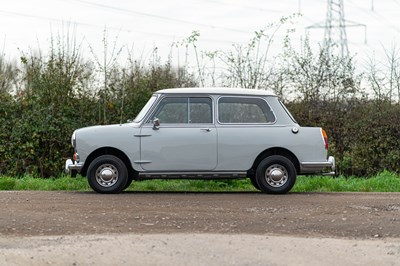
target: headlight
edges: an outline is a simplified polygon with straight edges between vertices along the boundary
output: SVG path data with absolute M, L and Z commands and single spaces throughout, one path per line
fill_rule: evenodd
M 74 131 L 71 138 L 71 144 L 75 149 L 76 147 L 76 132 Z

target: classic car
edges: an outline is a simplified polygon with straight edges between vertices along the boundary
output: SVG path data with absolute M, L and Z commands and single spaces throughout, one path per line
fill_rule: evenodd
M 130 186 L 133 180 L 182 178 L 191 179 L 208 179 L 249 178 L 256 189 L 266 193 L 280 194 L 289 192 L 295 183 L 297 175 L 310 174 L 326 174 L 333 175 L 335 171 L 335 158 L 328 155 L 328 140 L 326 132 L 320 127 L 301 127 L 275 94 L 264 90 L 224 88 L 177 88 L 156 91 L 133 121 L 123 124 L 95 126 L 78 129 L 73 132 L 71 141 L 74 149 L 73 159 L 66 160 L 66 172 L 78 173 L 87 177 L 89 184 L 94 191 L 101 193 L 118 193 Z

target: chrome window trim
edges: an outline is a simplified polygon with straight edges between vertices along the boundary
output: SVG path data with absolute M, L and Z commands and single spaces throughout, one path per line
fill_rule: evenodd
M 154 101 L 148 109 L 146 114 L 138 121 L 133 120 L 132 122 L 136 123 L 140 125 L 144 123 L 145 120 L 146 122 L 147 116 L 149 111 L 152 110 L 153 106 L 155 106 L 155 103 L 156 105 L 159 97 L 159 95 L 157 94 L 152 94 L 150 98 L 149 97 L 148 102 L 152 97 L 156 97 L 155 101 Z M 145 106 L 144 105 L 137 115 L 138 116 L 142 110 Z M 147 105 L 147 102 L 146 103 Z M 136 117 L 135 118 L 136 120 Z
M 226 125 L 233 126 L 231 125 L 240 126 L 247 126 L 252 125 L 256 126 L 275 125 L 277 122 L 276 116 L 274 111 L 271 107 L 268 102 L 264 97 L 256 96 L 247 96 L 229 95 L 221 95 L 217 97 L 216 108 L 216 121 L 217 121 L 219 125 Z M 238 98 L 242 99 L 245 98 L 256 99 L 260 99 L 264 101 L 267 105 L 273 116 L 274 120 L 273 122 L 261 123 L 226 123 L 220 122 L 219 117 L 219 102 L 221 98 Z
M 296 121 L 296 120 L 287 108 L 280 99 L 279 101 L 278 99 L 278 101 L 282 107 L 288 115 L 293 122 L 297 124 L 299 123 Z
M 168 128 L 187 127 L 191 125 L 198 125 L 196 126 L 192 126 L 194 127 L 209 125 L 214 125 L 215 123 L 215 106 L 213 97 L 209 95 L 204 95 L 198 94 L 194 95 L 188 94 L 183 95 L 175 94 L 163 94 L 159 96 L 159 97 L 151 112 L 147 115 L 146 116 L 141 125 L 142 126 L 152 125 L 152 121 L 150 121 L 151 117 L 155 114 L 158 109 L 161 102 L 166 98 L 188 98 L 186 99 L 193 98 L 207 98 L 211 100 L 211 119 L 212 119 L 211 123 L 164 123 L 164 124 L 160 121 L 162 125 L 163 128 Z M 188 108 L 188 113 L 190 110 L 190 108 Z M 188 101 L 188 104 L 190 104 L 190 101 Z

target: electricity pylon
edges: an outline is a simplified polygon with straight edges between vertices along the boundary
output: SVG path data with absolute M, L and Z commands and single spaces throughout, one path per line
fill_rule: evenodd
M 346 20 L 345 20 L 343 0 L 328 0 L 327 13 L 325 22 L 317 23 L 307 27 L 306 29 L 325 28 L 324 36 L 323 49 L 329 54 L 331 47 L 335 45 L 335 46 L 339 47 L 340 55 L 343 57 L 347 57 L 349 54 L 348 44 L 346 31 L 346 27 L 364 27 L 365 36 L 364 41 L 366 43 L 366 25 Z

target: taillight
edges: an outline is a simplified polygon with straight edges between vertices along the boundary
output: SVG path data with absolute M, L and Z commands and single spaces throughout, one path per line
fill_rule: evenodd
M 325 146 L 325 148 L 327 151 L 329 146 L 328 142 L 328 138 L 326 133 L 324 129 L 321 128 L 321 131 Z

